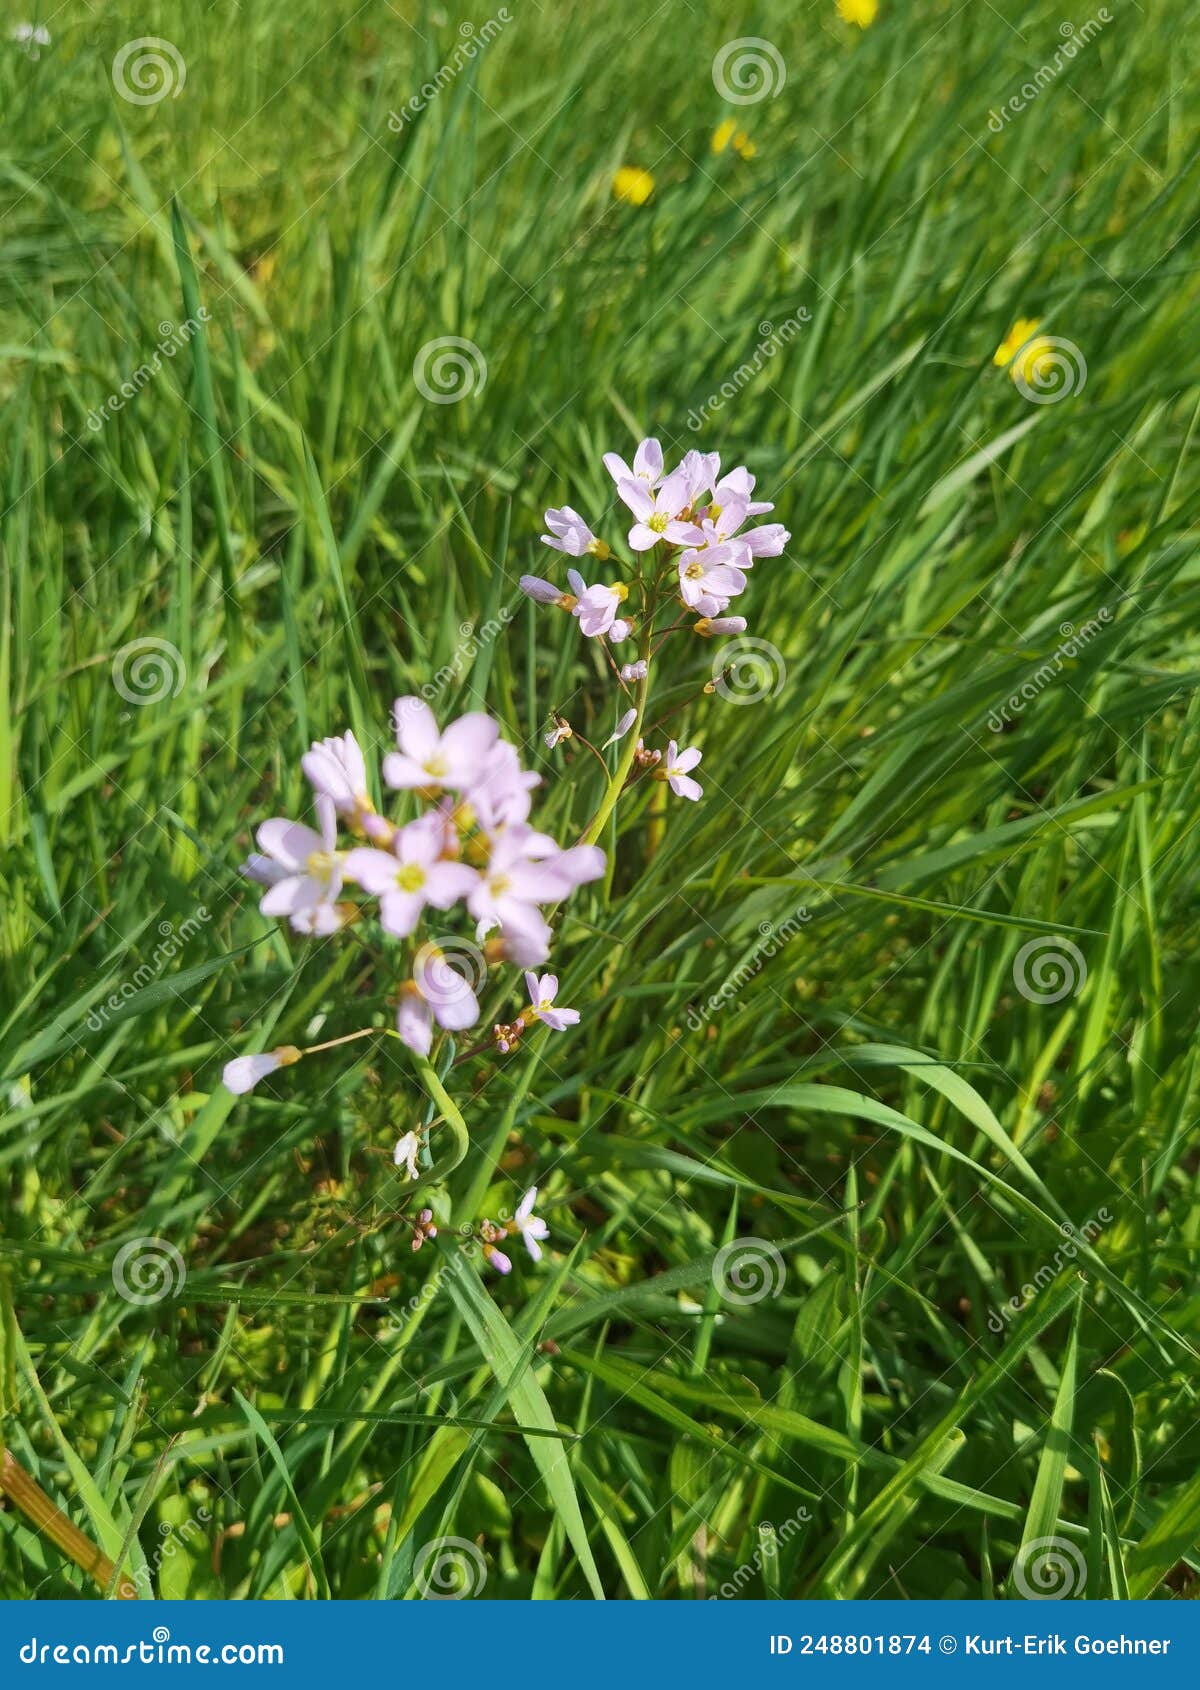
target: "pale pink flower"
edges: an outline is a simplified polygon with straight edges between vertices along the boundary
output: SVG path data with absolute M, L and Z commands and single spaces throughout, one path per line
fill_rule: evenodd
M 589 587 L 574 569 L 567 571 L 572 591 L 577 601 L 571 613 L 578 619 L 581 631 L 588 637 L 602 637 L 614 627 L 618 611 L 626 594 L 622 588 L 598 584 Z
M 530 843 L 540 843 L 539 836 L 528 837 L 529 830 L 504 830 L 493 842 L 488 864 L 466 902 L 476 921 L 496 921 L 511 958 L 533 968 L 549 954 L 550 930 L 538 906 L 556 903 L 582 884 L 604 873 L 605 855 L 596 846 L 577 846 L 532 860 L 529 855 Z
M 320 795 L 315 804 L 320 831 L 284 818 L 273 818 L 261 824 L 255 836 L 264 856 L 273 865 L 270 871 L 275 877 L 258 905 L 263 916 L 288 916 L 295 931 L 313 934 L 329 934 L 345 923 L 347 912 L 335 904 L 342 885 L 342 860 L 336 848 L 336 817 L 332 799 Z M 259 874 L 266 872 L 265 865 L 259 868 Z
M 348 853 L 343 866 L 346 877 L 380 899 L 380 917 L 383 928 L 399 938 L 412 933 L 426 904 L 443 911 L 468 895 L 478 878 L 476 871 L 463 863 L 443 860 L 445 833 L 442 817 L 433 811 L 396 832 L 389 852 L 370 847 L 359 847 Z
M 658 439 L 650 437 L 642 440 L 636 449 L 632 468 L 618 454 L 610 452 L 604 454 L 602 460 L 608 472 L 619 488 L 622 481 L 640 481 L 652 488 L 663 478 L 663 453 Z
M 399 751 L 388 754 L 383 763 L 384 779 L 396 789 L 451 788 L 462 791 L 480 777 L 486 758 L 497 741 L 499 725 L 483 712 L 472 712 L 458 718 L 440 734 L 432 712 L 424 701 L 414 696 L 395 700 L 394 719 Z
M 252 851 L 240 867 L 240 874 L 258 884 L 268 887 L 287 877 L 289 870 L 284 864 Z
M 640 552 L 649 550 L 663 539 L 677 545 L 687 543 L 690 524 L 681 520 L 681 513 L 689 508 L 691 501 L 689 478 L 682 469 L 675 469 L 654 492 L 644 481 L 625 479 L 618 483 L 618 494 L 636 518 L 628 533 L 628 542 L 633 550 Z
M 545 734 L 544 739 L 546 746 L 551 749 L 573 737 L 573 730 L 568 722 L 564 719 L 557 719 L 552 730 Z
M 246 1094 L 265 1077 L 282 1067 L 291 1065 L 300 1059 L 301 1053 L 295 1046 L 281 1046 L 268 1053 L 248 1055 L 233 1059 L 224 1066 L 222 1078 L 227 1089 L 238 1096 Z
M 697 801 L 702 795 L 702 789 L 698 782 L 691 778 L 690 771 L 700 763 L 702 755 L 695 747 L 679 750 L 675 741 L 670 740 L 661 773 L 677 796 Z
M 420 1176 L 418 1157 L 420 1149 L 420 1138 L 416 1132 L 409 1131 L 399 1138 L 394 1148 L 393 1157 L 394 1164 L 398 1167 L 404 1167 L 409 1181 L 417 1181 Z
M 628 637 L 632 630 L 632 625 L 629 621 L 622 618 L 617 618 L 612 623 L 608 631 L 608 638 L 611 643 L 619 643 Z
M 421 1055 L 429 1055 L 434 1022 L 447 1031 L 461 1031 L 475 1024 L 479 1017 L 479 1005 L 471 982 L 453 966 L 453 959 L 437 944 L 424 944 L 414 960 L 413 977 L 403 988 L 397 1011 L 397 1030 L 403 1042 Z
M 642 659 L 623 665 L 620 670 L 620 678 L 626 682 L 634 682 L 645 678 L 648 671 L 648 664 L 646 660 Z
M 522 1199 L 513 1218 L 513 1227 L 522 1238 L 532 1260 L 536 1263 L 543 1257 L 540 1242 L 550 1237 L 547 1222 L 532 1213 L 537 1197 L 538 1187 L 529 1190 Z
M 301 758 L 301 767 L 317 794 L 328 797 L 339 814 L 350 815 L 373 808 L 367 790 L 367 773 L 363 754 L 352 731 L 343 736 L 327 738 L 314 744 Z
M 694 625 L 694 632 L 705 638 L 710 638 L 730 634 L 739 634 L 745 632 L 747 625 L 746 619 L 740 616 L 726 617 L 714 617 L 702 616 Z
M 540 978 L 533 972 L 527 970 L 524 977 L 534 1016 L 553 1030 L 562 1031 L 569 1025 L 577 1024 L 581 1018 L 579 1012 L 569 1008 L 556 1008 L 554 1001 L 558 988 L 558 977 L 552 974 L 544 974 Z
M 710 492 L 716 483 L 720 468 L 720 453 L 703 453 L 693 449 L 686 453 L 680 466 L 687 479 L 690 503 L 695 506 L 703 493 Z
M 522 770 L 517 752 L 507 741 L 499 740 L 488 754 L 476 779 L 471 784 L 467 797 L 481 826 L 490 833 L 503 827 L 521 824 L 527 820 L 531 806 L 530 791 L 542 781 L 536 772 Z
M 510 1258 L 494 1244 L 490 1242 L 484 1242 L 482 1246 L 482 1253 L 486 1262 L 499 1273 L 506 1275 L 511 1272 L 512 1264 Z
M 723 477 L 712 489 L 712 504 L 720 509 L 737 499 L 745 506 L 744 515 L 751 516 L 768 512 L 774 508 L 770 502 L 756 502 L 751 499 L 756 479 L 744 466 L 738 466 Z
M 790 532 L 780 524 L 764 524 L 739 534 L 738 538 L 747 549 L 752 558 L 780 556 L 791 537 Z
M 544 605 L 561 605 L 563 600 L 567 597 L 559 587 L 550 581 L 532 575 L 524 574 L 519 579 L 520 590 L 535 602 Z
M 614 731 L 603 744 L 601 749 L 605 749 L 623 738 L 635 721 L 637 716 L 637 707 L 632 707 L 618 719 Z
M 727 542 L 682 552 L 678 562 L 680 594 L 685 605 L 699 609 L 702 614 L 712 614 L 711 600 L 727 601 L 745 590 L 746 577 L 739 563 L 741 552 L 736 549 L 736 544 Z
M 570 556 L 579 557 L 590 554 L 606 557 L 609 549 L 591 530 L 581 516 L 570 507 L 565 506 L 560 508 L 547 510 L 544 514 L 545 523 L 550 532 L 541 536 L 543 543 Z
M 688 526 L 687 543 L 690 549 L 684 554 L 684 560 L 689 561 L 700 551 L 711 551 L 722 545 L 728 549 L 729 560 L 743 569 L 752 568 L 753 558 L 744 544 L 744 538 L 737 533 L 746 518 L 747 505 L 744 498 L 733 498 L 722 508 L 713 507 L 696 522 Z

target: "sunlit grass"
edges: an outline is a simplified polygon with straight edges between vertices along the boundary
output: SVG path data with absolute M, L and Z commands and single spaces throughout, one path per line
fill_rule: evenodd
M 454 1536 L 488 1596 L 1016 1596 L 1032 1542 L 1060 1539 L 1077 1595 L 1194 1593 L 1197 1505 L 1194 1078 L 1198 832 L 1194 79 L 1176 48 L 1188 18 L 1173 0 L 1118 14 L 999 125 L 988 122 L 1062 48 L 1061 9 L 888 5 L 860 29 L 829 5 L 760 7 L 750 23 L 787 66 L 775 96 L 735 107 L 715 89 L 711 64 L 733 29 L 686 5 L 634 23 L 625 5 L 520 7 L 413 112 L 405 104 L 461 47 L 458 18 L 370 1 L 341 25 L 326 4 L 260 0 L 230 25 L 198 2 L 52 18 L 48 47 L 0 43 L 3 646 L 0 650 L 0 1283 L 4 1444 L 64 1517 L 147 1595 L 403 1597 L 430 1579 L 429 1544 Z M 704 802 L 620 809 L 612 881 L 572 900 L 554 960 L 584 1023 L 449 1074 L 473 1147 L 450 1187 L 455 1223 L 509 1210 L 534 1182 L 552 1234 L 545 1262 L 500 1281 L 457 1259 L 453 1226 L 415 1255 L 391 1145 L 430 1109 L 394 1040 L 352 1046 L 236 1102 L 218 1083 L 226 1059 L 286 1038 L 329 1039 L 393 1012 L 355 943 L 307 943 L 261 919 L 237 872 L 254 821 L 306 804 L 298 760 L 313 737 L 351 728 L 380 751 L 391 697 L 436 683 L 439 715 L 486 703 L 544 777 L 543 824 L 566 840 L 594 814 L 602 778 L 585 752 L 543 745 L 553 708 L 598 741 L 613 729 L 612 683 L 598 654 L 520 598 L 547 504 L 571 503 L 615 539 L 622 527 L 599 455 L 649 434 L 751 464 L 794 540 L 754 572 L 749 632 L 768 643 L 766 699 L 705 696 L 678 718 L 704 753 Z M 14 1496 L 0 1516 L 0 1592 L 98 1596 L 71 1532 Z M 113 93 L 113 56 L 153 30 L 187 66 L 174 95 L 140 106 Z M 120 1251 L 158 1238 L 173 1295 L 138 1304 L 113 1289 Z M 445 336 L 473 345 L 469 394 L 443 405 L 415 378 Z M 663 652 L 668 704 L 697 696 L 718 652 L 700 639 Z M 992 361 L 1019 321 L 1068 346 L 1060 398 L 1028 336 Z M 613 196 L 619 169 L 653 177 L 643 204 Z M 758 1281 L 713 1274 L 748 1239 Z

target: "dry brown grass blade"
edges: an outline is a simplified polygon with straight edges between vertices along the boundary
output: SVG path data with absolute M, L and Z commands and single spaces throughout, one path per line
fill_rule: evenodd
M 49 1538 L 71 1561 L 96 1582 L 103 1593 L 112 1583 L 116 1570 L 113 1562 L 82 1532 L 62 1512 L 5 1447 L 0 1464 L 0 1489 L 41 1534 Z M 115 1592 L 117 1599 L 137 1600 L 136 1588 L 128 1579 L 122 1579 Z

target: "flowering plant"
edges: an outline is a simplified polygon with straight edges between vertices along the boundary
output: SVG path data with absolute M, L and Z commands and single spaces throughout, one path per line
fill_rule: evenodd
M 298 933 L 319 937 L 374 920 L 384 947 L 400 943 L 395 1035 L 407 1048 L 454 1141 L 446 1158 L 421 1172 L 426 1135 L 410 1129 L 395 1146 L 394 1161 L 413 1182 L 440 1180 L 461 1162 L 469 1147 L 466 1126 L 432 1059 L 435 1035 L 451 1042 L 480 1020 L 479 994 L 490 968 L 512 963 L 523 969 L 529 1004 L 465 1056 L 490 1048 L 506 1056 L 536 1022 L 558 1033 L 579 1022 L 580 1013 L 557 1003 L 558 977 L 535 972 L 549 959 L 553 932 L 547 914 L 580 887 L 603 876 L 607 857 L 597 844 L 622 793 L 648 774 L 679 797 L 696 802 L 704 790 L 692 774 L 703 754 L 670 738 L 664 750 L 647 747 L 645 718 L 656 660 L 666 638 L 687 628 L 704 639 L 746 630 L 745 618 L 726 614 L 758 559 L 780 555 L 790 536 L 780 524 L 746 524 L 774 507 L 753 498 L 755 479 L 743 466 L 722 475 L 719 455 L 691 451 L 667 473 L 660 443 L 646 438 L 629 464 L 611 452 L 603 460 L 629 513 L 630 581 L 588 585 L 573 566 L 567 570 L 568 591 L 543 577 L 521 576 L 521 588 L 534 602 L 571 613 L 584 637 L 597 641 L 627 706 L 605 746 L 596 748 L 555 711 L 548 747 L 579 738 L 602 765 L 606 784 L 581 839 L 566 847 L 530 824 L 533 789 L 540 783 L 486 712 L 469 712 L 441 729 L 428 705 L 418 697 L 399 698 L 392 713 L 397 748 L 383 757 L 382 781 L 417 813 L 396 821 L 376 809 L 364 754 L 353 733 L 315 743 L 301 761 L 313 791 L 317 828 L 282 817 L 263 822 L 243 873 L 264 889 L 259 906 L 263 915 L 285 917 Z M 223 1074 L 228 1089 L 239 1094 L 301 1057 L 379 1032 L 368 1027 L 303 1051 L 292 1044 L 231 1060 Z M 572 558 L 608 562 L 614 552 L 571 506 L 546 511 L 544 544 Z M 496 1244 L 512 1231 L 522 1235 L 535 1262 L 549 1229 L 531 1213 L 536 1187 L 505 1229 L 484 1220 L 478 1231 L 486 1261 L 503 1273 L 512 1265 Z M 432 1210 L 422 1209 L 414 1230 L 414 1249 L 437 1232 Z M 618 666 L 608 648 L 636 639 L 637 657 Z M 611 770 L 603 752 L 624 740 Z

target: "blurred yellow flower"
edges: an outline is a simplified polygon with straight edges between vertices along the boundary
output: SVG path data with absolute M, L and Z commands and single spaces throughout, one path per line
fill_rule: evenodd
M 837 10 L 843 21 L 864 29 L 876 20 L 878 9 L 878 0 L 837 0 Z
M 622 166 L 615 173 L 612 183 L 612 193 L 615 198 L 625 203 L 635 206 L 641 206 L 649 199 L 654 190 L 655 185 L 653 176 L 647 171 L 637 166 Z
M 1016 321 L 994 354 L 993 362 L 998 367 L 1008 366 L 1012 381 L 1027 384 L 1035 382 L 1047 356 L 1054 349 L 1047 337 L 1038 336 L 1039 320 L 1022 318 Z
M 714 154 L 721 154 L 732 144 L 734 150 L 744 160 L 750 160 L 755 156 L 757 148 L 744 131 L 740 130 L 733 119 L 726 119 L 715 130 L 711 139 L 711 149 Z

